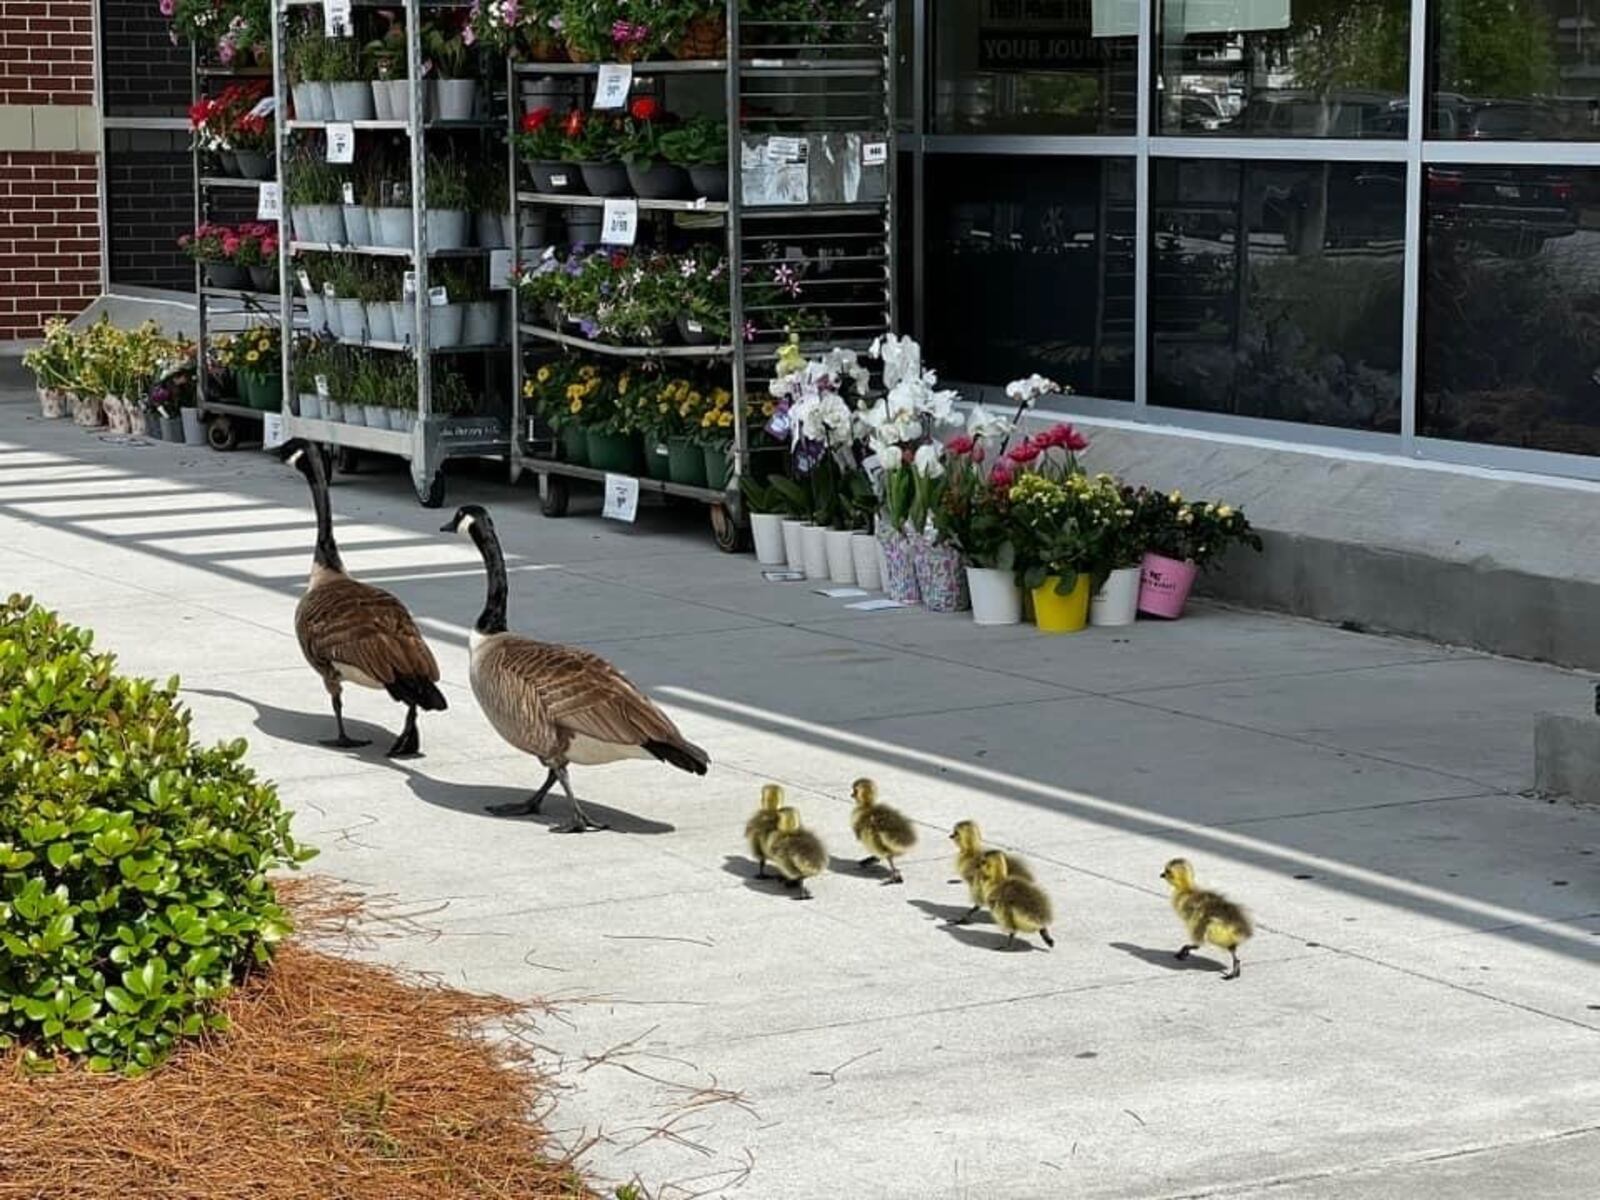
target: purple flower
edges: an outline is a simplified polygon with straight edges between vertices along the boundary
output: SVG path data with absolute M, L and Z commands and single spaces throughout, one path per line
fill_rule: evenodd
M 235 56 L 235 47 L 231 39 L 224 37 L 218 42 L 218 57 L 221 64 L 226 65 L 232 62 Z
M 159 10 L 164 17 L 169 17 L 173 16 L 175 9 L 175 0 L 159 0 Z
M 472 26 L 469 24 L 462 29 L 462 41 L 467 46 L 473 46 L 476 42 L 476 32 Z
M 580 330 L 585 338 L 591 340 L 595 340 L 600 332 L 600 328 L 598 324 L 590 318 L 583 318 L 579 323 Z

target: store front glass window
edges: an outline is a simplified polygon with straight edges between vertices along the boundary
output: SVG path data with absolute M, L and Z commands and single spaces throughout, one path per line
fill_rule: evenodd
M 1440 139 L 1573 141 L 1600 139 L 1600 5 L 1591 0 L 1436 0 L 1431 9 L 1434 70 L 1433 111 L 1429 134 Z
M 1425 192 L 1427 238 L 1422 300 L 1424 323 L 1418 430 L 1424 436 L 1589 455 L 1600 454 L 1600 168 L 1462 166 L 1429 168 Z
M 930 6 L 934 45 L 933 132 L 1063 135 L 1132 134 L 1136 125 L 1137 3 L 1126 0 L 942 0 Z
M 1405 189 L 1404 163 L 1275 162 L 1157 159 L 1152 164 L 1152 222 L 1149 401 L 1152 405 L 1396 433 L 1400 428 Z
M 925 317 L 927 344 L 938 346 L 941 374 L 951 381 L 1000 385 L 1037 371 L 1091 397 L 1131 401 L 1133 388 L 1134 268 L 1134 173 L 1131 159 L 940 156 L 927 161 L 927 231 Z
M 1408 124 L 1409 0 L 1158 0 L 1156 131 L 1165 135 L 1302 138 L 1405 138 Z

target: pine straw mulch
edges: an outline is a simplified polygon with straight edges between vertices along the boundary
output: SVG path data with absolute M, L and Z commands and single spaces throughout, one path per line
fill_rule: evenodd
M 471 994 L 316 948 L 318 943 L 370 941 L 371 914 L 359 896 L 314 878 L 283 881 L 279 894 L 298 919 L 298 933 L 226 1001 L 232 1032 L 191 1043 L 161 1069 L 140 1080 L 98 1077 L 70 1068 L 53 1075 L 25 1078 L 14 1054 L 0 1058 L 0 1196 L 8 1200 L 224 1200 L 445 1200 L 456 1197 L 567 1200 L 590 1195 L 567 1160 L 548 1146 L 541 1122 L 548 1090 L 534 1067 L 533 1007 L 496 996 Z

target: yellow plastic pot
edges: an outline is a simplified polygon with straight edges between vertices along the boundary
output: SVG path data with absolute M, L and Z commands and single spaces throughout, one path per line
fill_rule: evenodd
M 1047 578 L 1043 585 L 1031 590 L 1036 623 L 1039 631 L 1051 633 L 1071 633 L 1084 629 L 1088 622 L 1090 599 L 1090 581 L 1088 573 L 1079 572 L 1074 588 L 1064 594 L 1058 593 L 1057 588 L 1060 578 L 1054 576 Z

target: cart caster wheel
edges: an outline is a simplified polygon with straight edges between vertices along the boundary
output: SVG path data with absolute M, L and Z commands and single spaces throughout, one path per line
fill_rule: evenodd
M 436 472 L 432 477 L 425 492 L 418 492 L 418 500 L 424 508 L 437 509 L 443 505 L 445 496 L 445 479 L 442 472 Z
M 356 474 L 359 468 L 359 453 L 355 448 L 341 447 L 337 452 L 336 463 L 338 471 L 342 474 Z
M 206 431 L 207 444 L 214 450 L 224 452 L 235 450 L 239 444 L 239 435 L 237 426 L 228 415 L 218 415 L 209 421 Z
M 716 546 L 725 553 L 731 554 L 742 553 L 748 549 L 749 531 L 742 523 L 735 520 L 723 504 L 713 504 L 710 509 L 710 516 Z
M 567 514 L 570 496 L 568 483 L 563 477 L 547 476 L 541 482 L 541 514 L 547 517 L 556 518 L 563 517 Z

